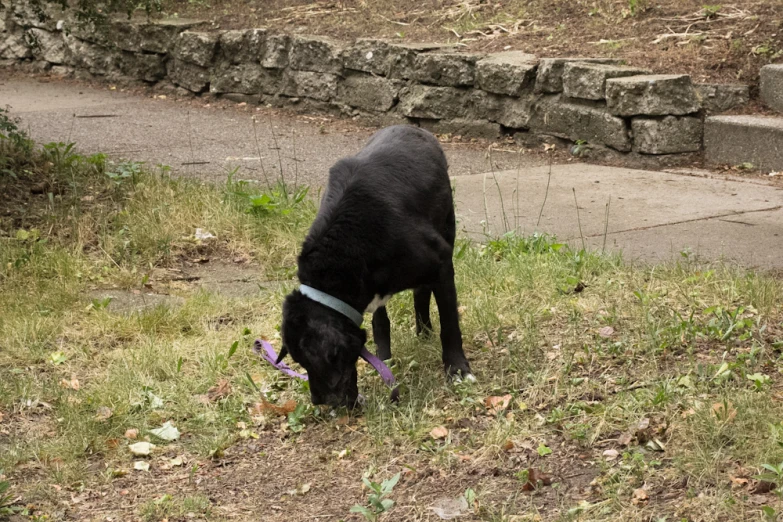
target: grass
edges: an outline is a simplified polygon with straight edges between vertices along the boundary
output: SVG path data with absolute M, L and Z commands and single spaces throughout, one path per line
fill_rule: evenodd
M 84 157 L 65 144 L 36 148 L 0 139 L 4 187 L 27 204 L 6 203 L 11 212 L 0 224 L 0 415 L 0 467 L 11 486 L 0 508 L 33 516 L 56 515 L 58 504 L 84 494 L 86 498 L 69 509 L 147 520 L 223 519 L 231 508 L 269 520 L 308 519 L 302 508 L 278 510 L 233 491 L 215 478 L 222 468 L 260 482 L 265 495 L 284 503 L 305 495 L 306 504 L 329 506 L 348 521 L 352 505 L 368 505 L 361 478 L 379 484 L 400 472 L 404 475 L 389 497 L 390 518 L 407 520 L 427 516 L 429 503 L 445 495 L 458 497 L 471 487 L 470 511 L 479 520 L 524 520 L 523 513 L 537 513 L 545 520 L 710 520 L 763 519 L 762 506 L 779 512 L 780 500 L 753 477 L 783 461 L 783 407 L 780 402 L 781 281 L 729 266 L 699 264 L 686 257 L 676 264 L 632 267 L 620 258 L 571 249 L 546 236 L 521 237 L 511 234 L 476 245 L 460 239 L 455 257 L 465 345 L 479 382 L 447 385 L 442 377 L 438 340 L 415 338 L 412 297 L 405 292 L 391 301 L 393 369 L 403 387 L 401 403 L 390 405 L 387 391 L 365 363 L 360 365 L 360 387 L 368 402 L 359 417 L 310 408 L 306 386 L 264 366 L 249 351 L 256 336 L 276 341 L 282 297 L 294 284 L 295 253 L 315 211 L 312 200 L 234 180 L 215 185 L 176 179 L 132 165 L 112 165 L 100 156 Z M 284 281 L 281 287 L 235 298 L 194 285 L 166 286 L 160 272 L 180 268 L 203 256 L 229 263 L 239 255 L 253 260 L 249 271 Z M 174 293 L 182 300 L 122 312 L 91 295 L 96 287 Z M 149 433 L 169 421 L 182 435 L 169 442 Z M 155 445 L 150 457 L 133 457 L 128 445 L 147 439 Z M 111 502 L 84 492 L 131 492 Z M 268 473 L 280 473 L 276 455 L 286 457 L 285 472 L 269 485 Z M 508 396 L 507 407 L 488 408 L 486 398 Z M 41 181 L 47 188 L 39 197 L 21 189 Z M 339 500 L 318 483 L 342 484 Z M 195 228 L 211 232 L 216 238 L 196 241 Z M 531 476 L 550 476 L 528 492 Z M 134 470 L 136 461 L 152 464 L 149 471 Z M 444 426 L 446 437 L 430 435 Z

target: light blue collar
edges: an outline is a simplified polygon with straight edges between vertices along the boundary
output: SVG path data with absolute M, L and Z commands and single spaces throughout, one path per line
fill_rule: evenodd
M 352 320 L 357 326 L 361 327 L 363 322 L 363 314 L 358 311 L 343 301 L 323 292 L 306 285 L 300 285 L 299 291 L 307 297 L 317 302 L 342 314 Z

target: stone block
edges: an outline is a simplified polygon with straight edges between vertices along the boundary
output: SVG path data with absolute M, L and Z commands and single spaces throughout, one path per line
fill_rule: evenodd
M 412 78 L 422 83 L 443 86 L 470 86 L 474 84 L 476 64 L 483 56 L 475 54 L 447 53 L 436 52 L 420 54 L 416 56 L 414 69 Z
M 148 82 L 156 82 L 165 78 L 167 72 L 166 65 L 166 60 L 164 55 L 149 53 L 135 53 L 124 51 L 119 54 L 118 66 L 121 73 L 127 77 Z
M 471 138 L 478 138 L 490 140 L 494 140 L 500 137 L 501 132 L 501 128 L 499 124 L 483 121 L 457 119 L 453 120 L 419 120 L 419 126 L 434 134 L 447 134 Z
M 532 108 L 535 102 L 536 97 L 530 95 L 519 97 L 506 97 L 500 100 L 499 107 L 493 120 L 507 128 L 516 129 L 526 129 L 529 127 Z
M 94 43 L 88 42 L 67 34 L 63 35 L 65 44 L 68 50 L 68 64 L 74 67 L 78 70 L 84 70 L 93 75 L 105 76 L 117 72 L 119 59 L 118 52 Z
M 438 44 L 418 44 L 414 43 L 408 44 L 380 39 L 359 38 L 352 46 L 345 49 L 342 54 L 344 68 L 352 70 L 402 79 L 408 79 L 412 76 L 415 69 L 415 59 L 418 54 L 439 50 L 449 46 Z
M 212 64 L 217 46 L 218 39 L 218 35 L 200 32 L 184 31 L 178 35 L 175 41 L 174 49 L 172 53 L 173 57 L 181 61 L 197 65 L 203 67 L 208 67 Z
M 252 95 L 237 93 L 227 93 L 219 95 L 221 99 L 226 99 L 233 102 L 240 104 L 242 103 L 246 104 L 259 105 L 262 103 L 262 95 Z
M 225 64 L 256 63 L 260 63 L 264 59 L 267 34 L 267 29 L 247 29 L 245 30 L 230 30 L 221 34 L 219 39 L 218 48 L 219 60 Z
M 562 76 L 563 92 L 567 97 L 594 100 L 603 100 L 605 96 L 606 79 L 651 74 L 649 70 L 626 66 L 584 62 L 570 62 L 564 64 Z
M 770 64 L 761 68 L 760 75 L 760 94 L 762 102 L 767 106 L 775 111 L 783 113 L 783 64 Z
M 57 76 L 64 78 L 74 77 L 73 76 L 75 72 L 73 68 L 67 66 L 57 65 L 58 66 L 53 66 L 50 72 L 52 75 Z
M 704 139 L 705 158 L 709 163 L 735 166 L 745 163 L 749 163 L 758 168 L 769 171 L 783 171 L 783 118 L 745 115 L 746 116 L 716 116 L 705 118 Z
M 532 87 L 535 81 L 538 59 L 533 55 L 517 51 L 510 51 L 490 55 L 476 63 L 476 86 L 487 92 L 516 96 Z
M 51 32 L 41 29 L 34 28 L 28 31 L 32 53 L 35 58 L 55 64 L 62 64 L 66 62 L 66 47 L 61 32 Z
M 449 50 L 454 46 L 438 44 L 414 43 L 395 43 L 390 46 L 390 68 L 387 75 L 392 78 L 399 79 L 414 79 L 417 69 L 417 57 L 438 51 L 445 51 Z
M 248 95 L 265 94 L 271 95 L 279 93 L 281 88 L 282 71 L 275 69 L 267 69 L 256 63 L 243 63 L 238 65 L 224 67 L 213 70 L 210 79 L 210 92 L 223 94 L 228 93 L 244 94 Z
M 339 74 L 342 70 L 342 60 L 341 53 L 344 47 L 343 43 L 326 37 L 312 36 L 294 36 L 291 40 L 289 67 L 295 70 Z
M 701 101 L 702 108 L 708 113 L 720 113 L 748 103 L 750 97 L 749 86 L 744 84 L 697 84 L 695 87 Z
M 167 66 L 169 79 L 174 83 L 191 91 L 197 93 L 206 91 L 210 81 L 210 74 L 208 69 L 197 65 L 174 58 L 169 61 Z
M 58 21 L 66 17 L 67 13 L 63 10 L 62 6 L 58 5 L 54 2 L 34 2 L 27 0 L 22 0 L 9 3 L 7 18 L 20 28 L 27 29 L 32 28 L 43 29 L 49 31 L 54 31 Z
M 529 125 L 530 129 L 536 132 L 566 138 L 574 141 L 583 140 L 592 144 L 602 144 L 621 151 L 631 151 L 631 143 L 626 124 L 624 120 L 610 114 L 605 108 L 598 105 L 586 105 L 563 101 L 559 95 L 541 97 L 532 105 Z
M 698 117 L 683 116 L 685 117 L 667 116 L 661 119 L 633 118 L 631 125 L 633 136 L 633 151 L 645 154 L 670 154 L 701 151 L 703 132 L 703 121 Z
M 17 60 L 27 59 L 32 57 L 32 49 L 25 39 L 23 31 L 13 31 L 0 36 L 0 59 Z
M 268 35 L 266 39 L 264 54 L 261 63 L 265 68 L 282 69 L 287 67 L 289 63 L 289 56 L 291 45 L 291 38 L 287 35 Z
M 352 107 L 371 112 L 385 112 L 392 108 L 396 102 L 401 87 L 400 82 L 370 75 L 354 74 L 342 80 L 338 86 L 338 98 L 340 102 Z
M 522 129 L 527 128 L 530 116 L 531 105 L 534 99 L 532 94 L 520 96 L 507 96 L 489 93 L 481 90 L 473 90 L 465 93 L 462 99 L 465 110 L 464 118 L 472 120 L 486 120 L 497 123 L 512 129 Z
M 419 54 L 448 49 L 453 46 L 440 44 L 401 43 L 396 41 L 379 39 L 359 38 L 352 46 L 345 49 L 342 54 L 344 69 L 365 72 L 397 79 L 409 79 L 413 77 L 416 69 L 416 58 Z
M 331 101 L 336 97 L 338 77 L 334 74 L 309 71 L 301 71 L 287 70 L 284 75 L 282 90 L 282 94 L 292 97 L 305 97 L 320 101 Z
M 560 93 L 563 89 L 562 76 L 565 64 L 572 62 L 581 62 L 607 64 L 621 64 L 620 60 L 605 58 L 580 58 L 552 58 L 540 60 L 536 78 L 535 91 L 543 93 Z
M 699 99 L 688 75 L 645 75 L 608 79 L 606 83 L 606 92 L 607 106 L 611 114 L 622 116 L 651 115 L 684 115 L 698 112 L 701 107 Z
M 450 87 L 439 87 L 413 84 L 402 92 L 399 106 L 402 114 L 406 117 L 432 119 L 456 119 L 464 117 L 467 111 L 465 104 L 465 91 Z
M 376 39 L 362 38 L 357 40 L 352 46 L 344 50 L 343 55 L 343 65 L 346 69 L 380 75 L 388 76 L 395 59 L 399 54 L 398 50 L 389 41 Z
M 169 22 L 165 23 L 146 23 L 140 24 L 128 21 L 120 21 L 112 23 L 109 37 L 110 41 L 124 51 L 139 52 L 143 51 L 164 54 L 168 53 L 173 49 L 176 37 L 181 32 L 189 28 L 192 24 L 185 23 L 181 24 Z M 96 43 L 103 43 L 100 28 L 89 35 L 83 36 L 76 34 L 84 39 L 93 40 L 97 36 Z

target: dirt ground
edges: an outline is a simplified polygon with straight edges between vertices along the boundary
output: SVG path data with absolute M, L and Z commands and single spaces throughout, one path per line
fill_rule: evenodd
M 265 26 L 284 31 L 325 35 L 348 40 L 359 37 L 381 37 L 410 42 L 433 41 L 457 44 L 470 51 L 485 52 L 520 50 L 544 57 L 579 56 L 609 56 L 624 59 L 630 64 L 658 71 L 674 71 L 691 74 L 696 81 L 757 83 L 760 66 L 783 59 L 783 11 L 778 0 L 742 0 L 728 4 L 707 5 L 700 0 L 404 0 L 392 2 L 373 0 L 331 0 L 312 2 L 304 0 L 230 0 L 194 1 L 172 0 L 164 6 L 166 13 L 209 20 L 220 29 Z

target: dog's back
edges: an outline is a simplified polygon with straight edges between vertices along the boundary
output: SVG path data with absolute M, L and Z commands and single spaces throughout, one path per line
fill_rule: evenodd
M 453 243 L 454 212 L 446 158 L 440 145 L 433 135 L 417 127 L 407 126 L 393 126 L 378 131 L 357 155 L 338 161 L 330 170 L 329 180 L 316 218 L 305 242 L 303 255 L 310 243 L 317 242 L 325 232 L 341 222 L 350 228 L 360 227 L 365 231 L 371 231 L 375 238 L 382 236 L 389 240 L 411 227 L 427 223 L 443 234 L 449 243 Z

